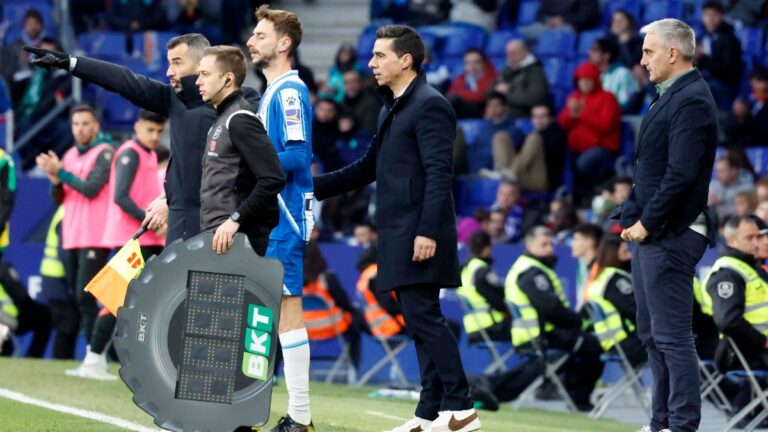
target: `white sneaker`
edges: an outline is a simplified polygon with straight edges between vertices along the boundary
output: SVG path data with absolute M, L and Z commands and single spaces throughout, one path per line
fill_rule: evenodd
M 476 431 L 481 428 L 481 423 L 476 411 L 473 408 L 468 410 L 460 411 L 444 411 L 440 412 L 438 417 L 432 424 L 430 432 L 467 432 Z
M 418 417 L 414 417 L 406 423 L 387 432 L 431 432 L 430 428 L 433 422 Z
M 78 368 L 66 370 L 65 373 L 67 376 L 106 381 L 114 381 L 118 379 L 116 375 L 109 373 L 106 368 L 98 364 L 90 364 L 92 365 L 81 364 Z

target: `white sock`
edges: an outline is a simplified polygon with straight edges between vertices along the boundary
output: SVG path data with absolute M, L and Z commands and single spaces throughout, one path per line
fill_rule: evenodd
M 283 333 L 279 335 L 283 355 L 285 380 L 289 396 L 288 413 L 293 420 L 307 426 L 311 421 L 309 394 L 309 374 L 310 352 L 306 328 L 301 328 Z
M 86 351 L 86 355 L 83 361 L 83 366 L 90 366 L 101 365 L 104 359 L 102 358 L 105 357 L 101 354 L 93 352 L 89 349 Z

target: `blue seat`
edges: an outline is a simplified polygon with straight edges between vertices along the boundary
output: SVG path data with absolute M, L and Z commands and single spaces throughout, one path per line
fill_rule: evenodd
M 758 176 L 763 176 L 768 174 L 768 147 L 752 147 L 744 149 L 755 171 Z
M 485 45 L 486 34 L 478 32 L 471 32 L 466 34 L 460 33 L 453 34 L 445 38 L 442 51 L 443 58 L 462 58 L 466 51 L 473 48 L 482 50 Z
M 743 27 L 735 32 L 735 34 L 741 42 L 742 50 L 745 55 L 749 55 L 753 58 L 758 58 L 763 55 L 765 42 L 765 30 L 758 28 Z
M 666 18 L 672 18 L 683 19 L 683 3 L 679 0 L 653 0 L 645 3 L 643 15 L 642 23 L 648 23 Z
M 539 7 L 541 2 L 534 0 L 532 1 L 523 1 L 519 6 L 518 14 L 516 22 L 517 26 L 523 26 L 531 24 L 535 22 Z
M 614 0 L 612 1 L 606 2 L 603 11 L 602 20 L 602 24 L 604 27 L 609 25 L 611 21 L 613 13 L 618 10 L 625 10 L 631 15 L 632 15 L 636 22 L 639 22 L 641 15 L 641 8 L 642 2 L 635 0 Z
M 121 96 L 117 94 L 103 90 L 97 93 L 97 106 L 102 110 L 102 122 L 105 129 L 109 131 L 121 131 L 130 130 L 137 118 L 139 109 Z
M 370 58 L 376 38 L 376 32 L 377 28 L 372 26 L 367 26 L 362 32 L 359 36 L 357 44 L 357 52 L 358 58 L 363 59 Z
M 550 30 L 542 32 L 539 38 L 534 51 L 540 58 L 549 58 L 554 57 L 572 59 L 575 57 L 576 42 L 577 38 L 576 33 L 570 30 L 562 29 Z
M 578 41 L 577 54 L 579 58 L 586 57 L 597 39 L 606 35 L 603 30 L 587 30 L 580 33 Z
M 508 30 L 503 30 L 490 33 L 488 39 L 485 49 L 485 53 L 491 58 L 498 57 L 504 58 L 506 55 L 506 46 L 509 41 L 513 39 L 521 39 L 525 40 L 525 36 L 519 32 Z
M 111 32 L 92 32 L 81 34 L 78 38 L 80 48 L 89 56 L 112 60 L 123 59 L 131 55 L 127 51 L 127 42 L 125 33 Z
M 533 126 L 530 118 L 519 118 L 515 120 L 515 127 L 521 132 L 526 135 L 527 135 L 533 131 Z
M 451 80 L 457 78 L 460 74 L 464 72 L 463 58 L 459 57 L 451 57 L 443 60 L 440 62 L 448 68 Z
M 749 373 L 744 370 L 734 370 L 726 372 L 726 376 L 730 378 L 749 378 Z M 760 378 L 768 377 L 768 371 L 764 370 L 752 370 L 752 373 L 755 377 Z
M 483 119 L 464 119 L 457 122 L 458 127 L 462 130 L 466 144 L 470 146 L 473 145 L 476 138 L 480 130 L 486 121 Z
M 548 81 L 551 86 L 566 87 L 570 87 L 573 80 L 574 66 L 571 62 L 558 58 L 548 58 L 543 60 L 544 71 Z

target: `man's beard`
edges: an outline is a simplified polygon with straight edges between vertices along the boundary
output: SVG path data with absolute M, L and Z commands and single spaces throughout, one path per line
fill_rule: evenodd
M 262 70 L 266 68 L 276 59 L 277 55 L 276 49 L 273 49 L 271 53 L 269 55 L 265 55 L 260 58 L 255 64 L 255 67 Z

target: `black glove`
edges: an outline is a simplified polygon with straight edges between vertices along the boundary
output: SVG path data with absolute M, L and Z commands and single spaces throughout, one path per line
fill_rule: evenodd
M 28 52 L 32 53 L 35 57 L 30 61 L 34 65 L 49 70 L 56 68 L 60 69 L 69 70 L 70 64 L 70 58 L 69 54 L 62 52 L 28 46 L 24 46 L 23 49 Z

